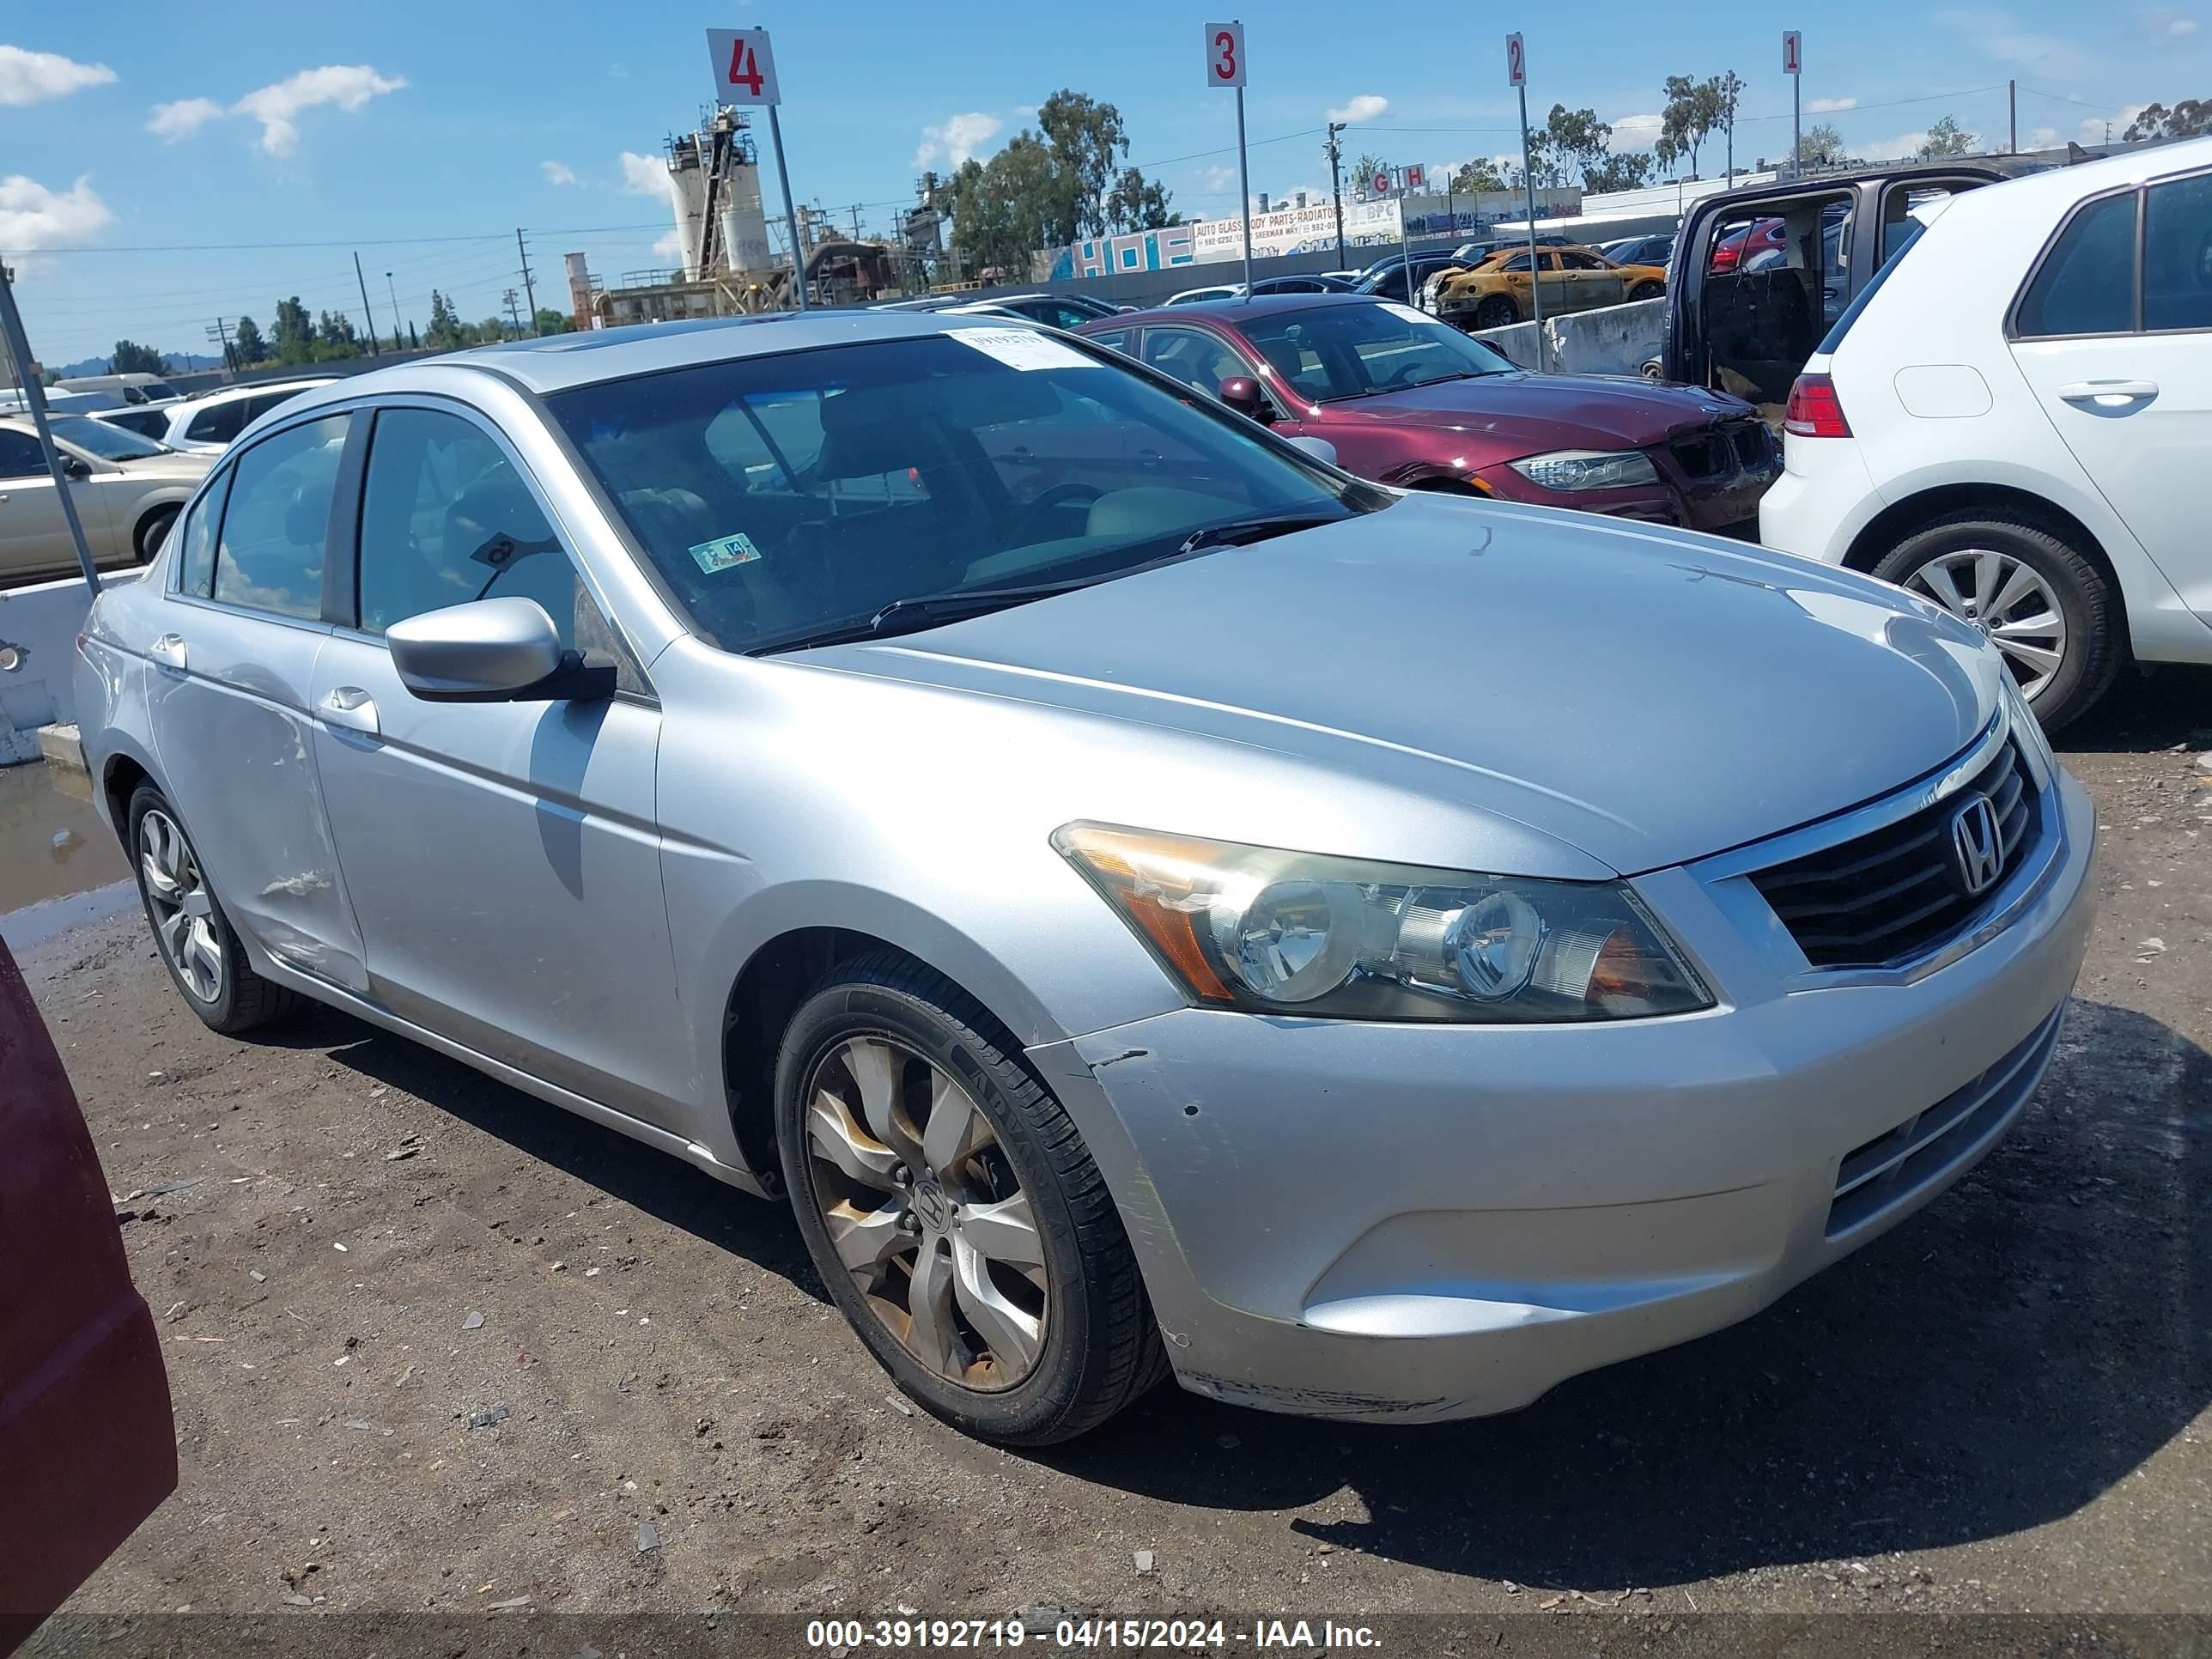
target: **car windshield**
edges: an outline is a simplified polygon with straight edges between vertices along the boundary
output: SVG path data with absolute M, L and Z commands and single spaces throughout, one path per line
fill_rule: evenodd
M 115 424 L 81 416 L 54 416 L 50 419 L 53 438 L 105 460 L 123 461 L 146 459 L 170 453 L 167 447 Z
M 1493 348 L 1407 306 L 1384 303 L 1316 306 L 1310 309 L 1276 311 L 1240 320 L 1244 335 L 1297 394 L 1311 402 L 1330 402 L 1446 380 L 1512 371 L 1514 364 Z
M 1177 395 L 1103 353 L 1024 329 L 1003 327 L 737 359 L 578 388 L 548 398 L 551 410 L 700 634 L 726 650 L 759 653 L 864 630 L 903 601 L 908 623 L 931 601 L 951 615 L 1037 596 L 1032 590 L 1102 581 L 1198 550 L 1202 532 L 1221 541 L 1255 539 L 1269 527 L 1347 517 L 1384 504 L 1365 487 L 1302 458 L 1229 412 Z

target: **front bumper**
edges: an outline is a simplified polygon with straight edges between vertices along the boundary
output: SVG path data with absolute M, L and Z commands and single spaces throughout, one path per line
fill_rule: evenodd
M 1747 523 L 1759 515 L 1762 497 L 1783 474 L 1780 449 L 1761 427 L 1752 432 L 1753 422 L 1738 422 L 1678 434 L 1669 441 L 1644 447 L 1659 478 L 1649 484 L 1575 492 L 1551 490 L 1534 484 L 1503 462 L 1475 475 L 1490 493 L 1502 499 L 1712 532 Z M 1735 427 L 1747 429 L 1741 449 L 1732 441 Z M 1686 453 L 1698 465 L 1694 473 L 1684 461 Z
M 2011 1125 L 2047 1065 L 2092 923 L 2094 812 L 2083 790 L 2054 767 L 2045 808 L 2063 843 L 2016 896 L 2009 926 L 1924 975 L 1838 984 L 1775 972 L 1693 871 L 1668 871 L 1636 884 L 1721 991 L 1722 1006 L 1699 1015 L 1583 1027 L 1459 1027 L 1355 1024 L 1186 1009 L 1030 1051 L 1078 1121 L 1120 1201 L 1177 1376 L 1186 1388 L 1228 1401 L 1296 1413 L 1419 1422 L 1522 1407 L 1568 1376 L 1690 1339 L 1741 1319 L 1918 1208 L 1969 1169 Z

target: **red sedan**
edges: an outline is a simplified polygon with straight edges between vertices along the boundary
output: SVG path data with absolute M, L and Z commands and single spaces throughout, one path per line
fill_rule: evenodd
M 130 1277 L 108 1186 L 65 1073 L 12 957 L 0 941 L 0 1656 L 9 1652 L 60 1604 L 177 1485 L 177 1464 L 169 1395 L 154 1320 Z
M 1300 295 L 1176 307 L 1101 319 L 1079 331 L 1291 435 L 1326 440 L 1346 470 L 1388 484 L 1480 495 L 1713 530 L 1747 520 L 1781 466 L 1778 444 L 1749 404 L 1722 393 L 1628 378 L 1526 373 L 1490 346 L 1407 306 L 1357 296 Z

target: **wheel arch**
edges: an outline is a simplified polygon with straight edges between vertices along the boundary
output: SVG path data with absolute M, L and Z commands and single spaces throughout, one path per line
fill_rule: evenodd
M 139 787 L 149 784 L 161 787 L 149 765 L 130 751 L 119 750 L 107 756 L 101 767 L 100 780 L 100 799 L 112 827 L 128 854 L 130 832 L 128 817 L 130 800 Z
M 2046 497 L 2015 486 L 1982 483 L 1941 484 L 1920 490 L 1885 507 L 1861 529 L 1843 560 L 1845 568 L 1866 574 L 1902 542 L 1939 519 L 1966 511 L 2020 518 L 2069 544 L 2096 567 L 2112 588 L 2123 649 L 2130 648 L 2127 586 L 2100 538 L 2076 515 Z

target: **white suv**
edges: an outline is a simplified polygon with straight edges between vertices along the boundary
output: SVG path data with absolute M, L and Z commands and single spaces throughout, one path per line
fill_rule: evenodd
M 2198 468 L 2212 469 L 2212 138 L 2137 151 L 1951 196 L 1916 210 L 1923 223 L 1838 319 L 1793 387 L 1785 422 L 1785 472 L 1761 502 L 1761 538 L 1769 547 L 1879 574 L 1964 616 L 1999 647 L 2045 727 L 2056 728 L 2094 703 L 2126 659 L 2212 664 L 2212 548 Z

